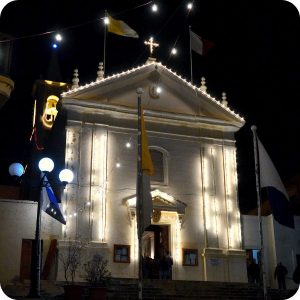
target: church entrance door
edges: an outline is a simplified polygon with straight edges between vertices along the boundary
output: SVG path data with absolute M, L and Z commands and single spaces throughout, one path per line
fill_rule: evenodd
M 159 262 L 162 258 L 164 254 L 170 250 L 170 225 L 150 225 L 146 230 L 143 235 L 142 245 L 143 249 L 143 255 L 147 262 L 147 268 L 146 272 L 145 277 L 157 279 L 159 278 Z

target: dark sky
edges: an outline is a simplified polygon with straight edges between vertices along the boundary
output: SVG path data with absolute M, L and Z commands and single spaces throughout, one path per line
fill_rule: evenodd
M 0 18 L 0 30 L 17 38 L 14 43 L 10 74 L 15 83 L 15 89 L 9 101 L 0 111 L 0 183 L 11 183 L 11 179 L 6 176 L 8 165 L 14 161 L 25 162 L 28 156 L 33 100 L 31 93 L 34 80 L 39 78 L 46 79 L 48 66 L 54 51 L 58 57 L 63 81 L 71 82 L 73 69 L 79 69 L 81 83 L 87 83 L 95 79 L 98 64 L 103 58 L 103 25 L 100 19 L 104 14 L 105 8 L 113 16 L 126 22 L 139 33 L 140 39 L 130 39 L 109 34 L 107 42 L 107 73 L 112 74 L 144 63 L 148 56 L 144 41 L 152 35 L 161 44 L 155 55 L 157 60 L 180 73 L 188 79 L 190 75 L 188 26 L 191 25 L 193 31 L 214 43 L 214 48 L 204 57 L 193 54 L 194 82 L 199 85 L 201 76 L 206 76 L 209 93 L 220 99 L 223 91 L 227 92 L 229 106 L 246 119 L 246 124 L 237 135 L 239 184 L 239 195 L 242 212 L 252 207 L 256 201 L 251 124 L 256 124 L 260 138 L 284 180 L 300 173 L 300 151 L 299 147 L 300 119 L 300 32 L 300 20 L 298 11 L 292 4 L 281 0 L 263 1 L 230 1 L 204 0 L 194 1 L 194 8 L 189 15 L 186 8 L 187 1 L 168 0 L 156 2 L 159 7 L 159 12 L 155 14 L 150 11 L 151 4 L 145 5 L 148 1 L 74 1 L 18 0 L 7 5 Z M 65 38 L 58 50 L 51 49 L 53 34 L 40 34 L 58 30 Z M 170 50 L 177 39 L 178 54 L 175 58 L 170 55 Z

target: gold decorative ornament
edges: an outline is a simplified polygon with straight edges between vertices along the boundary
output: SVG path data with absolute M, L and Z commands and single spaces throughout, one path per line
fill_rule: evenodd
M 153 213 L 152 218 L 154 223 L 156 223 L 160 221 L 161 217 L 161 211 L 159 210 L 154 210 Z

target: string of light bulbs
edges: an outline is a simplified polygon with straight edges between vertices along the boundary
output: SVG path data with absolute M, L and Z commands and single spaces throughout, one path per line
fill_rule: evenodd
M 77 207 L 76 208 L 76 209 L 71 212 L 66 213 L 67 209 L 67 206 L 64 210 L 64 217 L 66 221 L 69 218 L 77 217 L 79 212 L 83 212 L 86 208 L 88 208 L 92 205 L 91 201 L 85 201 L 83 204 Z M 118 170 L 122 166 L 119 158 L 117 157 L 115 159 L 116 162 L 114 166 L 113 164 L 108 172 L 107 177 L 108 178 L 110 177 L 112 172 L 117 168 Z M 131 141 L 134 135 L 133 133 L 125 143 L 121 150 L 121 153 L 117 156 L 120 156 L 124 153 L 125 149 L 129 149 L 133 146 L 132 145 Z M 125 189 L 130 190 L 134 190 L 136 189 L 126 188 Z
M 120 152 L 116 157 L 116 158 L 113 160 L 117 162 L 109 168 L 111 169 L 108 171 L 107 178 L 109 178 L 114 171 L 122 167 L 122 164 L 119 158 L 125 151 L 132 148 L 132 141 L 133 137 L 137 134 L 131 134 L 130 136 L 124 144 Z M 66 215 L 67 207 L 64 211 L 64 216 L 66 220 L 69 218 L 77 217 L 79 212 L 80 213 L 84 212 L 86 208 L 90 208 L 91 204 L 92 205 L 91 201 L 86 201 L 81 205 L 79 206 L 71 212 L 67 214 Z M 112 192 L 117 192 L 126 190 L 135 192 L 136 190 L 137 189 L 128 187 L 124 187 L 120 189 L 107 189 L 107 191 Z M 198 196 L 197 194 L 191 193 L 185 193 L 183 194 L 174 194 L 175 197 L 194 196 Z M 116 131 L 109 131 L 112 132 L 116 133 L 120 133 L 122 132 Z M 178 139 L 171 138 L 167 138 L 168 139 L 172 140 L 176 140 Z M 74 183 L 70 183 L 69 185 L 74 185 Z M 165 136 L 164 139 L 166 139 L 166 138 Z M 90 185 L 85 185 L 88 186 Z
M 76 28 L 82 27 L 95 22 L 99 22 L 99 20 L 105 20 L 105 16 L 94 20 L 89 21 L 61 28 L 60 30 L 52 30 L 40 33 L 5 39 L 6 40 L 0 40 L 0 44 L 3 43 L 13 42 L 15 41 L 38 37 L 49 35 L 54 35 L 53 39 L 52 48 L 56 49 L 63 40 L 63 36 L 62 33 L 68 30 Z M 114 17 L 123 15 L 126 13 L 140 8 L 151 4 L 151 11 L 158 14 L 159 8 L 158 2 L 152 1 L 148 1 L 148 2 L 138 5 L 132 8 L 127 9 L 111 15 Z M 180 7 L 180 4 L 173 13 L 162 26 L 160 30 L 158 31 L 157 36 L 161 33 L 173 17 Z M 194 0 L 187 2 L 186 7 L 188 12 L 187 17 L 194 6 Z M 175 47 L 177 43 L 179 36 L 178 35 L 171 49 L 171 55 L 177 55 L 177 50 Z M 144 55 L 145 49 L 144 52 L 140 55 Z M 133 65 L 136 63 L 134 61 Z

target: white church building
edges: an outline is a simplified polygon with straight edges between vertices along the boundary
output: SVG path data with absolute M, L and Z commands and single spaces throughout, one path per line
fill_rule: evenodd
M 163 251 L 170 251 L 174 260 L 172 275 L 173 279 L 243 282 L 247 280 L 245 252 L 242 248 L 240 215 L 238 207 L 237 187 L 236 150 L 234 134 L 244 125 L 245 120 L 228 107 L 226 99 L 219 101 L 207 94 L 204 79 L 201 87 L 196 87 L 162 64 L 153 60 L 148 60 L 144 65 L 103 79 L 103 71 L 99 69 L 97 81 L 79 87 L 77 73 L 73 81 L 72 89 L 62 94 L 57 124 L 65 124 L 53 126 L 56 143 L 65 149 L 65 166 L 73 171 L 75 175 L 73 182 L 65 190 L 62 199 L 62 209 L 67 219 L 67 225 L 62 227 L 61 240 L 59 244 L 59 251 L 65 247 L 65 242 L 80 237 L 88 240 L 91 251 L 103 254 L 109 261 L 109 267 L 114 277 L 138 277 L 138 249 L 136 215 L 137 124 L 137 88 L 143 88 L 142 101 L 150 151 L 154 164 L 155 174 L 151 180 L 152 198 L 154 211 L 151 225 L 144 235 L 143 252 L 154 259 L 159 257 Z M 61 132 L 61 137 L 56 136 L 56 132 Z
M 235 282 L 247 282 L 246 249 L 259 249 L 258 227 L 254 218 L 241 218 L 238 205 L 235 133 L 244 125 L 245 120 L 228 107 L 225 94 L 220 101 L 209 95 L 203 78 L 200 87 L 195 86 L 170 69 L 153 59 L 149 59 L 144 65 L 104 78 L 101 63 L 95 82 L 79 86 L 79 75 L 76 69 L 72 87 L 58 98 L 51 95 L 44 107 L 52 106 L 46 116 L 56 152 L 54 159 L 60 158 L 74 173 L 74 180 L 64 189 L 61 199 L 61 208 L 68 225 L 63 225 L 43 214 L 41 236 L 44 242 L 43 252 L 45 258 L 53 238 L 57 240 L 58 255 L 66 251 L 69 242 L 78 239 L 87 243 L 84 259 L 89 259 L 95 254 L 101 254 L 108 260 L 112 277 L 127 278 L 138 278 L 138 246 L 136 216 L 137 145 L 137 88 L 143 88 L 142 101 L 150 151 L 154 165 L 155 174 L 151 179 L 151 191 L 153 206 L 153 214 L 151 224 L 143 235 L 143 254 L 158 260 L 164 251 L 170 251 L 173 258 L 172 279 L 183 280 Z M 1 200 L 0 207 L 1 226 L 8 229 L 1 233 L 1 241 L 7 241 L 1 245 L 0 261 L 5 264 L 5 271 L 0 271 L 1 283 L 9 281 L 21 271 L 24 239 L 33 239 L 37 204 L 29 201 L 11 201 Z M 280 251 L 280 235 L 269 220 L 265 236 L 268 249 L 265 253 L 269 275 L 267 286 L 276 286 L 272 274 L 277 261 L 287 259 L 290 255 L 289 244 L 293 249 L 293 255 L 300 254 L 299 238 L 299 221 L 295 231 L 298 235 L 286 237 L 286 247 Z M 57 260 L 56 280 L 64 280 L 61 261 Z M 84 280 L 80 269 L 76 280 Z M 45 81 L 49 86 L 55 83 Z M 294 266 L 291 258 L 290 269 Z M 287 241 L 290 237 L 294 242 Z M 47 118 L 53 112 L 53 117 Z

